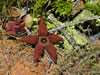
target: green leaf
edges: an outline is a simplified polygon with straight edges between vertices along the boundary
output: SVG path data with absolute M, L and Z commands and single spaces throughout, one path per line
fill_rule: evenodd
M 67 27 L 67 32 L 70 33 L 68 34 L 72 36 L 72 37 L 76 42 L 78 44 L 82 46 L 82 45 L 86 45 L 88 42 L 89 41 L 85 38 L 86 37 L 81 35 L 76 31 L 77 30 L 70 27 Z
M 73 21 L 74 22 L 85 19 L 89 19 L 87 18 L 92 17 L 95 15 L 93 14 L 89 11 L 88 10 L 84 10 L 76 17 L 75 18 Z
M 73 50 L 73 48 L 71 44 L 69 44 L 68 40 L 63 36 L 65 35 L 59 35 L 63 38 L 64 42 L 63 46 L 64 48 L 64 53 L 67 54 L 71 53 Z
M 85 9 L 86 9 L 93 13 L 94 14 L 100 15 L 100 0 L 89 0 L 91 1 L 87 1 L 85 4 Z

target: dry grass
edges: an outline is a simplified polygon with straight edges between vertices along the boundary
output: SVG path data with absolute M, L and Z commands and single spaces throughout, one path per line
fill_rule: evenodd
M 24 43 L 19 43 L 14 40 L 11 40 L 6 37 L 8 37 L 4 32 L 0 32 L 0 75 L 10 75 L 8 74 L 15 75 L 48 75 L 46 74 L 53 75 L 99 75 L 100 69 L 100 57 L 98 57 L 98 51 L 97 53 L 93 53 L 92 51 L 91 55 L 89 51 L 87 51 L 81 50 L 83 51 L 82 53 L 84 54 L 76 53 L 75 55 L 71 54 L 73 55 L 64 55 L 62 50 L 60 50 L 57 54 L 58 59 L 58 63 L 57 65 L 53 64 L 50 64 L 50 59 L 49 59 L 47 54 L 45 52 L 44 55 L 41 59 L 40 57 L 40 62 L 38 62 L 38 65 L 34 64 L 33 65 L 33 61 L 34 47 L 33 49 L 31 45 L 28 45 Z M 97 67 L 93 64 L 98 64 L 98 66 Z M 96 73 L 91 73 L 91 72 L 95 72 Z

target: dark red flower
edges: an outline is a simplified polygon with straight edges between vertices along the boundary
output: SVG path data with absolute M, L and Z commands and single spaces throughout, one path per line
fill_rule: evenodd
M 55 63 L 57 63 L 57 57 L 56 50 L 53 45 L 53 43 L 55 43 L 59 41 L 60 41 L 64 40 L 60 37 L 56 35 L 48 35 L 48 31 L 45 24 L 42 16 L 41 15 L 40 23 L 38 31 L 38 36 L 36 35 L 26 37 L 21 39 L 17 39 L 17 41 L 20 41 L 32 44 L 36 44 L 34 52 L 34 63 L 36 63 L 38 59 L 42 54 L 45 48 L 48 53 L 50 57 L 54 62 Z
M 21 19 L 15 18 L 14 17 L 12 23 L 7 27 L 6 32 L 13 35 L 19 35 L 17 34 L 18 32 L 21 33 L 24 29 L 25 27 L 30 28 L 31 28 L 32 24 L 33 24 L 32 17 L 31 18 L 30 14 L 28 14 L 24 15 L 25 16 Z
M 24 30 L 25 24 L 18 25 L 14 22 L 15 23 L 11 23 L 8 27 L 6 31 L 8 33 L 15 35 L 17 34 L 17 32 Z

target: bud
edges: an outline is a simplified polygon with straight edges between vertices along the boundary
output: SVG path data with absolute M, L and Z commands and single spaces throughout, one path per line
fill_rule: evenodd
M 32 16 L 31 18 L 30 14 L 28 14 L 24 16 L 23 21 L 24 22 L 26 27 L 28 28 L 32 28 L 31 27 L 33 23 Z

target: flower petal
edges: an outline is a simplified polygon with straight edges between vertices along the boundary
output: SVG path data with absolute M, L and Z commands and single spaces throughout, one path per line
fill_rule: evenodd
M 16 31 L 14 30 L 10 30 L 6 31 L 8 34 L 16 35 Z
M 50 57 L 54 62 L 55 63 L 57 63 L 57 57 L 56 50 L 52 44 L 51 42 L 49 45 L 45 47 Z
M 16 25 L 16 23 L 13 23 L 9 25 L 6 31 L 6 32 L 11 31 L 15 31 L 15 32 L 23 30 L 25 26 L 25 24 L 20 25 Z
M 48 35 L 48 31 L 45 24 L 42 16 L 41 15 L 40 22 L 39 29 L 38 30 L 38 34 L 39 36 L 43 36 Z
M 17 26 L 16 23 L 11 23 L 7 28 L 6 32 L 7 31 L 10 30 L 16 27 Z
M 24 30 L 25 24 L 21 24 L 23 25 L 19 25 L 19 30 L 21 30 L 19 31 Z
M 35 36 L 30 36 L 23 38 L 15 40 L 17 41 L 26 42 L 26 43 L 33 44 L 37 43 L 38 39 L 38 36 L 34 35 Z
M 38 59 L 42 54 L 44 49 L 44 47 L 39 44 L 38 43 L 35 47 L 34 54 L 34 63 L 36 63 Z
M 56 35 L 49 35 L 48 38 L 49 38 L 51 43 L 55 43 L 59 41 L 63 41 L 64 40 L 60 37 Z

